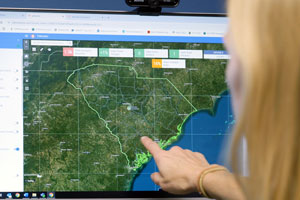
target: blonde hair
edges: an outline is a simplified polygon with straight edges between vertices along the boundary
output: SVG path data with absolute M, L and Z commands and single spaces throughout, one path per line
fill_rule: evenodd
M 300 200 L 300 0 L 229 0 L 228 11 L 230 19 L 230 30 L 233 35 L 233 42 L 241 62 L 244 91 L 241 112 L 235 130 L 232 149 L 232 158 L 234 171 L 238 173 L 238 147 L 242 138 L 246 138 L 248 146 L 249 177 L 244 179 L 237 176 L 247 199 L 264 200 L 280 200 L 284 199 L 293 200 Z

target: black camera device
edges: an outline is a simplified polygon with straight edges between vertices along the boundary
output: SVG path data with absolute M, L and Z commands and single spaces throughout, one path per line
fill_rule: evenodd
M 141 14 L 147 14 L 152 13 L 152 15 L 158 15 L 164 7 L 169 8 L 173 8 L 178 6 L 180 2 L 180 0 L 126 0 L 127 5 L 131 6 L 132 7 L 138 7 L 137 11 Z
M 148 7 L 152 8 L 165 7 L 175 7 L 179 5 L 180 0 L 126 0 L 126 2 L 129 6 L 134 7 Z

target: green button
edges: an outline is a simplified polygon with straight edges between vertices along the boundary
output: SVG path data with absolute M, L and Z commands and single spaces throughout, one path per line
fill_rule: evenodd
M 170 50 L 169 53 L 169 57 L 172 58 L 179 58 L 179 50 Z
M 134 52 L 136 58 L 144 58 L 144 49 L 135 49 Z
M 99 48 L 99 57 L 109 57 L 109 48 Z

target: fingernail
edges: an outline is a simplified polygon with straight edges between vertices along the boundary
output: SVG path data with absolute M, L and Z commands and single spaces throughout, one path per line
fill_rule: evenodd
M 147 139 L 147 136 L 143 136 L 142 135 L 141 140 Z

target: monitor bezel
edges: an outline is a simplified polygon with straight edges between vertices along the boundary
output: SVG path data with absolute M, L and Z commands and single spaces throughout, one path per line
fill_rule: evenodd
M 195 193 L 187 195 L 175 195 L 162 191 L 101 191 L 87 192 L 82 191 L 78 192 L 56 192 L 56 198 L 67 199 L 100 199 L 107 198 L 111 199 L 120 198 L 124 199 L 127 198 L 158 198 L 198 198 L 202 196 L 198 193 Z M 56 13 L 93 14 L 101 14 L 124 15 L 139 15 L 137 10 L 130 11 L 110 10 L 97 10 L 75 9 L 65 9 L 43 8 L 24 8 L 4 7 L 0 7 L 0 12 L 25 12 Z M 226 13 L 205 13 L 183 12 L 163 12 L 159 15 L 164 16 L 175 16 L 198 17 L 227 17 Z M 21 191 L 14 191 L 17 192 L 23 192 Z M 37 192 L 36 190 L 31 192 Z
M 44 8 L 24 8 L 4 7 L 0 7 L 0 11 L 22 12 L 40 12 L 61 13 L 68 13 L 89 14 L 116 14 L 123 15 L 121 14 L 128 15 L 139 15 L 137 10 L 130 11 L 114 10 L 98 10 L 78 9 L 64 9 Z M 185 12 L 163 12 L 159 14 L 162 16 L 187 16 L 194 17 L 192 16 L 201 17 L 227 17 L 226 13 L 205 13 Z

